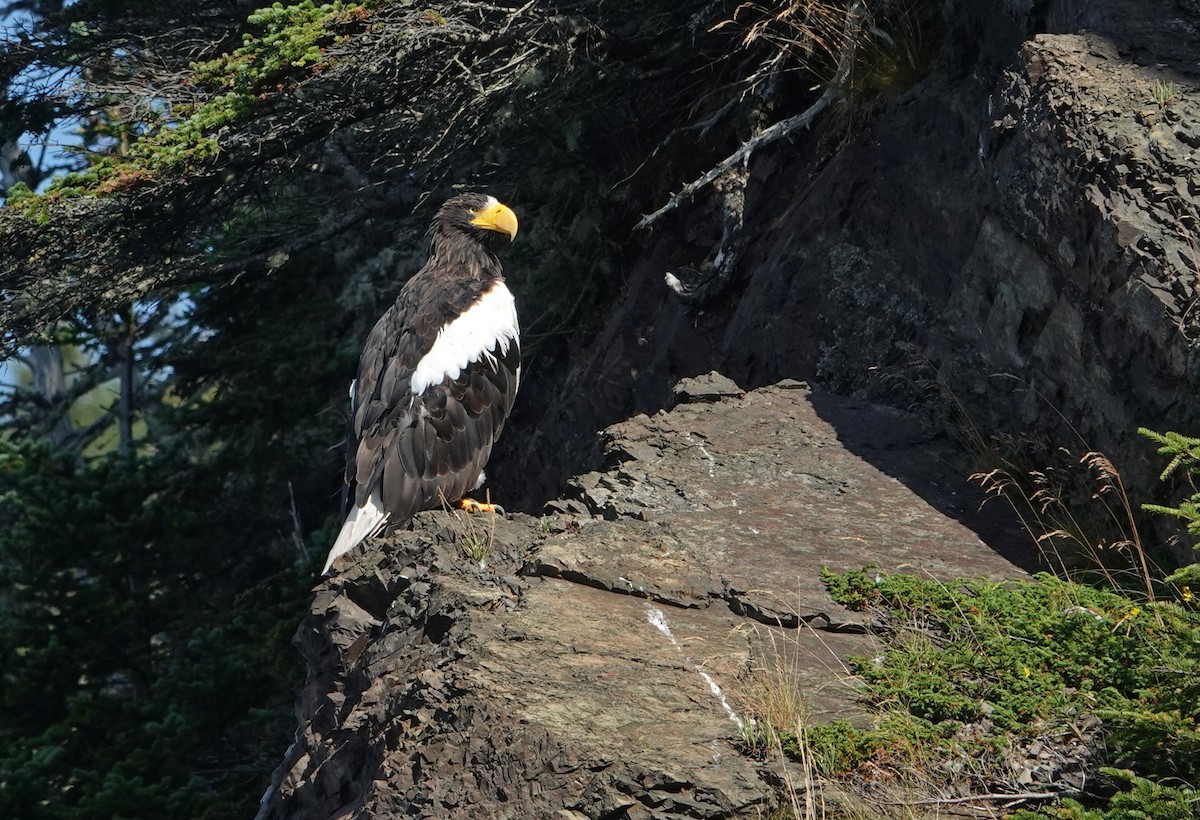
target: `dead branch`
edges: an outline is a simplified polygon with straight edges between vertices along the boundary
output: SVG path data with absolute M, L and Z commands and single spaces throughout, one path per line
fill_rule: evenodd
M 699 178 L 686 185 L 661 208 L 641 219 L 634 227 L 635 231 L 647 228 L 732 169 L 738 166 L 745 166 L 754 151 L 810 126 L 815 117 L 827 108 L 839 96 L 852 67 L 857 41 L 857 34 L 863 24 L 863 8 L 861 3 L 855 2 L 846 11 L 843 36 L 843 46 L 834 77 L 819 98 L 804 112 L 770 126 L 742 144 L 735 152 L 722 160 Z
M 1036 800 L 1047 800 L 1059 798 L 1066 795 L 1079 794 L 1079 790 L 1067 789 L 1056 791 L 1035 792 L 1019 793 L 992 793 L 978 794 L 955 798 L 934 798 L 911 801 L 908 805 L 944 805 L 967 804 L 974 802 L 993 802 L 997 801 L 1013 803 Z
M 518 117 L 496 115 L 517 108 L 523 113 L 541 99 L 543 88 L 519 90 L 514 76 L 553 61 L 549 74 L 569 63 L 572 46 L 559 43 L 560 24 L 539 15 L 533 2 L 513 8 L 478 2 L 444 24 L 431 25 L 422 10 L 396 4 L 380 10 L 367 28 L 331 48 L 335 57 L 321 71 L 298 71 L 291 81 L 264 91 L 250 115 L 213 133 L 220 150 L 214 157 L 114 180 L 109 195 L 50 198 L 27 209 L 7 208 L 0 212 L 0 259 L 1 345 L 11 350 L 46 325 L 87 305 L 102 311 L 145 298 L 149 294 L 200 282 L 220 283 L 248 269 L 272 269 L 277 262 L 350 230 L 374 213 L 389 210 L 390 192 L 418 180 L 423 189 L 435 190 L 450 177 L 467 182 L 480 164 L 479 144 L 508 145 Z M 337 202 L 329 215 L 302 211 L 303 231 L 293 222 L 257 237 L 256 244 L 273 250 L 230 261 L 213 257 L 214 242 L 229 232 L 223 224 L 229 213 L 262 213 L 297 189 Z M 145 113 L 146 91 L 136 81 L 152 74 L 171 95 L 208 96 L 204 90 L 181 85 L 183 76 L 148 46 L 129 53 L 129 77 L 97 71 L 83 95 L 103 97 L 112 110 L 134 122 Z M 566 85 L 546 92 L 560 98 L 570 92 Z M 411 116 L 414 101 L 420 101 L 421 116 Z M 312 174 L 327 167 L 336 174 Z
M 830 105 L 840 92 L 831 86 L 825 90 L 819 99 L 803 113 L 770 126 L 746 142 L 735 152 L 721 161 L 695 181 L 686 185 L 661 208 L 651 214 L 645 216 L 635 225 L 634 230 L 643 230 L 671 211 L 675 210 L 680 204 L 689 200 L 698 192 L 736 166 L 744 165 L 754 151 L 789 135 L 802 128 L 807 128 L 818 114 Z

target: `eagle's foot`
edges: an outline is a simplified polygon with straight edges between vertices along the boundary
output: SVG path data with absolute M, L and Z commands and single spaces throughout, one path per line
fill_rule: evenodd
M 491 513 L 501 515 L 505 514 L 504 508 L 497 504 L 481 502 L 468 498 L 464 498 L 459 501 L 459 508 L 469 513 Z

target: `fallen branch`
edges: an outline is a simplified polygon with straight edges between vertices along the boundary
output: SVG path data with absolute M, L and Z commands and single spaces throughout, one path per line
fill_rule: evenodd
M 734 166 L 745 162 L 754 151 L 811 124 L 812 120 L 831 103 L 838 93 L 833 87 L 829 87 L 813 105 L 800 114 L 772 125 L 741 145 L 739 149 L 721 161 L 698 179 L 686 185 L 661 208 L 641 219 L 633 230 L 643 230 L 690 198 L 698 191 L 710 184 Z
M 1078 792 L 1071 790 L 1019 793 L 988 793 L 956 798 L 935 798 L 912 801 L 909 805 L 938 805 L 961 804 L 988 801 L 997 801 L 1016 802 L 1034 800 L 1047 800 Z
M 789 135 L 802 128 L 808 128 L 815 117 L 829 106 L 840 93 L 849 76 L 856 49 L 856 32 L 862 28 L 863 7 L 861 2 L 854 2 L 846 11 L 843 37 L 844 47 L 839 57 L 835 75 L 822 94 L 809 108 L 800 114 L 774 124 L 743 143 L 738 149 L 696 180 L 686 185 L 661 208 L 651 214 L 645 216 L 635 225 L 634 230 L 643 230 L 693 196 L 697 192 L 712 183 L 736 165 L 745 164 L 755 150 Z

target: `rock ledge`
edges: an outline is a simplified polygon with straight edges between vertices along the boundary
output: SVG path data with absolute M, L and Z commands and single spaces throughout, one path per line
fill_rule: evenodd
M 876 563 L 889 570 L 959 576 L 1015 577 L 1024 574 L 952 514 L 986 530 L 966 513 L 978 504 L 970 488 L 944 468 L 946 443 L 897 411 L 812 393 L 795 381 L 746 393 L 717 376 L 688 380 L 676 409 L 616 424 L 606 432 L 605 469 L 581 476 L 545 516 L 462 520 L 441 511 L 421 514 L 411 530 L 376 540 L 341 561 L 335 576 L 319 585 L 297 639 L 309 676 L 297 705 L 299 732 L 263 802 L 260 818 L 409 817 L 752 817 L 776 805 L 786 772 L 741 753 L 739 695 L 767 647 L 782 645 L 809 692 L 814 720 L 856 716 L 852 690 L 839 657 L 871 650 L 874 641 L 857 615 L 834 606 L 816 577 L 823 564 L 841 570 Z M 884 470 L 921 478 L 919 488 L 940 510 Z M 484 562 L 466 557 L 486 547 Z

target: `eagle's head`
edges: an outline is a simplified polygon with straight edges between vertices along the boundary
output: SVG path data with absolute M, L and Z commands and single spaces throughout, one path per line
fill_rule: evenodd
M 512 209 L 496 200 L 493 196 L 477 193 L 464 193 L 449 199 L 439 210 L 434 220 L 433 232 L 464 233 L 482 241 L 497 233 L 506 234 L 510 240 L 515 238 L 518 228 L 518 220 Z

